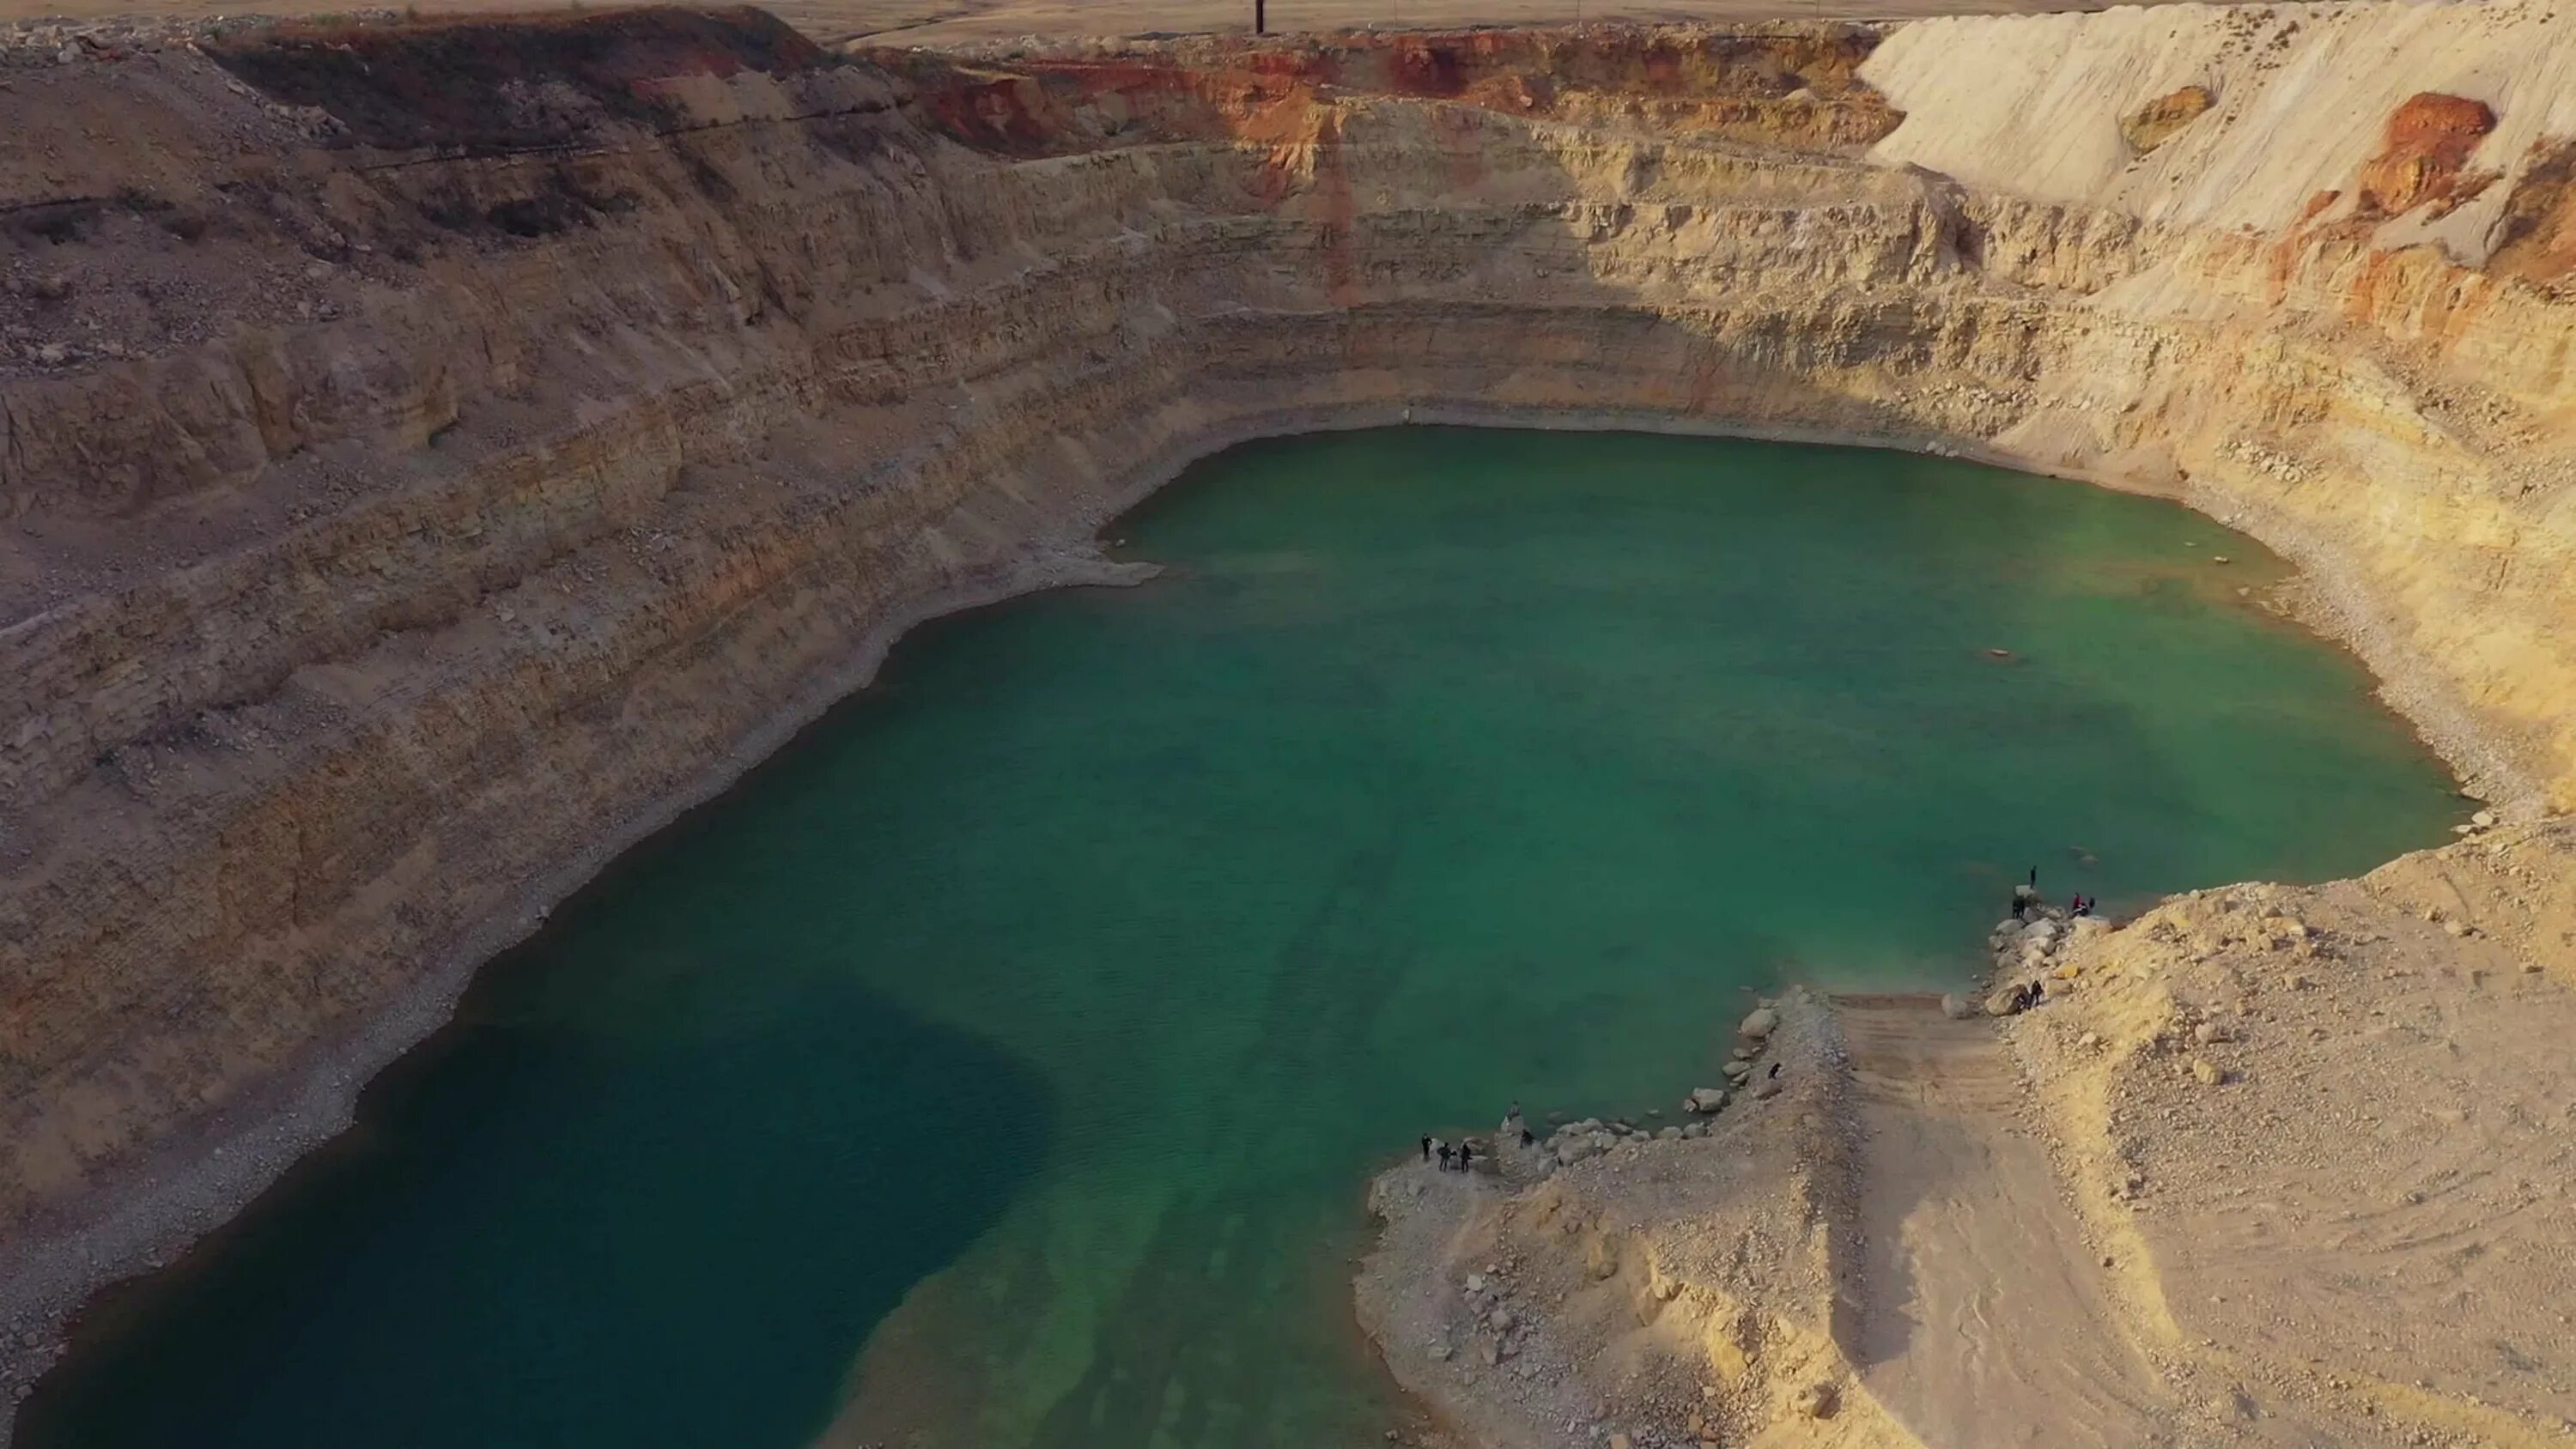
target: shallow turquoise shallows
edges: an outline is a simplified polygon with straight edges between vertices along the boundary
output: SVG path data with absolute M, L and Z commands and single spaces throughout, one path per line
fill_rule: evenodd
M 1701 439 L 1410 429 L 1264 442 L 1211 459 L 1117 532 L 1172 572 L 1147 588 L 1044 596 L 940 624 L 902 645 L 883 677 L 736 790 L 633 854 L 482 975 L 456 1023 L 369 1089 L 358 1127 L 174 1269 L 103 1304 L 22 1417 L 23 1444 L 46 1446 L 860 1446 L 1314 1449 L 1371 1442 L 1402 1413 L 1348 1318 L 1366 1175 L 1430 1132 L 1490 1126 L 1516 1097 L 1533 1113 L 1664 1110 L 1709 1076 L 1750 986 L 1960 983 L 2021 875 L 2120 904 L 2237 878 L 2327 879 L 2443 838 L 2461 803 L 2354 664 L 2256 606 L 2283 569 L 2248 541 L 2170 506 L 1958 463 L 1865 451 Z

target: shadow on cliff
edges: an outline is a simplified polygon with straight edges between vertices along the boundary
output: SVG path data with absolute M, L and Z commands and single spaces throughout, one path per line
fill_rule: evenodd
M 386 149 L 445 145 L 488 154 L 561 147 L 595 139 L 593 121 L 602 116 L 659 126 L 679 119 L 673 107 L 657 99 L 652 85 L 679 77 L 730 77 L 750 70 L 781 76 L 840 63 L 776 16 L 748 6 L 718 9 L 648 6 L 588 14 L 573 12 L 470 19 L 447 17 L 354 23 L 328 18 L 291 22 L 205 41 L 204 51 L 234 76 L 284 104 L 325 109 L 359 144 Z M 541 86 L 553 90 L 547 104 L 530 105 L 524 95 Z
M 358 1126 L 173 1268 L 103 1296 L 82 1321 L 68 1365 L 45 1380 L 19 1419 L 21 1446 L 275 1445 L 285 1424 L 308 1444 L 785 1444 L 818 1430 L 854 1351 L 916 1281 L 952 1260 L 996 1219 L 1046 1154 L 1055 1112 L 1040 1082 L 1022 1065 L 970 1036 L 923 1021 L 840 973 L 699 961 L 619 982 L 575 938 L 570 963 L 508 960 L 483 979 L 460 1022 L 380 1078 L 363 1100 Z M 1008 1118 L 1008 1151 L 991 1153 L 989 1135 L 924 1125 Z M 529 995 L 510 977 L 552 969 L 580 979 Z M 588 1014 L 546 1007 L 546 996 L 606 995 Z

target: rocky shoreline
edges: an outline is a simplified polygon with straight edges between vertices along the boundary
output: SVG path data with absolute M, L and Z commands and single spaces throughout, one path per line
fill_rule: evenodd
M 1555 1443 L 1682 1449 L 1752 1433 L 1771 1411 L 1755 1394 L 1717 1394 L 1667 1365 L 1629 1356 L 1620 1340 L 1631 1331 L 1741 1333 L 1747 1355 L 1799 1381 L 1782 1389 L 1813 1418 L 1831 1418 L 1842 1395 L 1832 1376 L 1799 1376 L 1809 1327 L 1782 1306 L 1793 1288 L 1820 1285 L 1802 1197 L 1825 1183 L 1841 1150 L 1827 1126 L 1839 1088 L 1840 1051 L 1830 1017 L 1813 994 L 1795 989 L 1750 1016 L 1736 1056 L 1760 1073 L 1739 1103 L 1723 1088 L 1696 1090 L 1679 1108 L 1694 1120 L 1660 1127 L 1593 1119 L 1562 1124 L 1542 1142 L 1520 1147 L 1513 1120 L 1498 1131 L 1494 1170 L 1476 1174 L 1439 1173 L 1412 1161 L 1379 1174 L 1368 1195 L 1382 1232 L 1354 1285 L 1360 1317 L 1399 1383 L 1426 1403 L 1458 1444 L 1497 1446 Z M 1701 1279 L 1694 1245 L 1662 1233 L 1684 1208 L 1743 1225 L 1747 1252 L 1723 1277 Z M 1759 1282 L 1765 1306 L 1749 1310 L 1744 1296 Z
M 1438 1449 L 1699 1449 L 1733 1444 L 1909 1449 L 2033 1434 L 2046 1443 L 2541 1445 L 2576 1431 L 2576 1363 L 2562 1308 L 2576 1288 L 2576 1159 L 2553 1141 L 2576 1116 L 2576 1082 L 2548 1045 L 2576 1028 L 2576 980 L 2563 927 L 2576 920 L 2576 833 L 2566 822 L 2480 827 L 2459 844 L 2404 857 L 2362 879 L 2314 887 L 2236 886 L 2178 896 L 2125 923 L 2039 914 L 1994 932 L 1994 984 L 2048 982 L 2041 1002 L 1982 1009 L 1964 996 L 1783 994 L 1776 1029 L 1738 1047 L 1784 1066 L 1773 1087 L 1687 1129 L 1576 1122 L 1475 1178 L 1402 1164 L 1378 1175 L 1368 1198 L 1381 1235 L 1353 1284 L 1358 1313 L 1394 1376 L 1432 1409 Z M 2431 1350 L 2414 1327 L 2438 1313 L 2466 1334 Z

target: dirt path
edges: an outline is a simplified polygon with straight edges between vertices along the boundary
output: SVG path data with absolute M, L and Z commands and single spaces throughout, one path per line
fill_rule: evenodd
M 2147 1363 L 2120 1327 L 2074 1213 L 2066 1206 L 2044 1151 L 2023 1133 L 2012 1110 L 2019 1082 L 2006 1049 L 1986 1020 L 1949 1021 L 1930 995 L 1871 995 L 1838 997 L 1834 1005 L 1851 1054 L 1855 1110 L 1865 1135 L 1860 1228 L 1866 1236 L 1867 1276 L 1859 1310 L 1844 1327 L 1844 1349 L 1872 1394 L 1930 1449 L 1973 1449 L 2012 1444 L 2137 1446 L 2161 1440 L 2161 1390 Z

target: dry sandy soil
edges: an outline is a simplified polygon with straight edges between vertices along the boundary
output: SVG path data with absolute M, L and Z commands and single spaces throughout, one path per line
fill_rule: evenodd
M 1932 996 L 1838 997 L 1834 1007 L 1849 1049 L 1864 1187 L 1856 1205 L 1863 1305 L 1843 1343 L 1862 1386 L 1927 1444 L 2125 1446 L 2152 1440 L 2167 1394 L 2126 1332 L 2074 1213 L 2061 1197 L 2044 1148 L 2021 1125 L 2014 1110 L 2024 1089 L 2008 1051 L 1985 1019 L 1950 1020 Z

